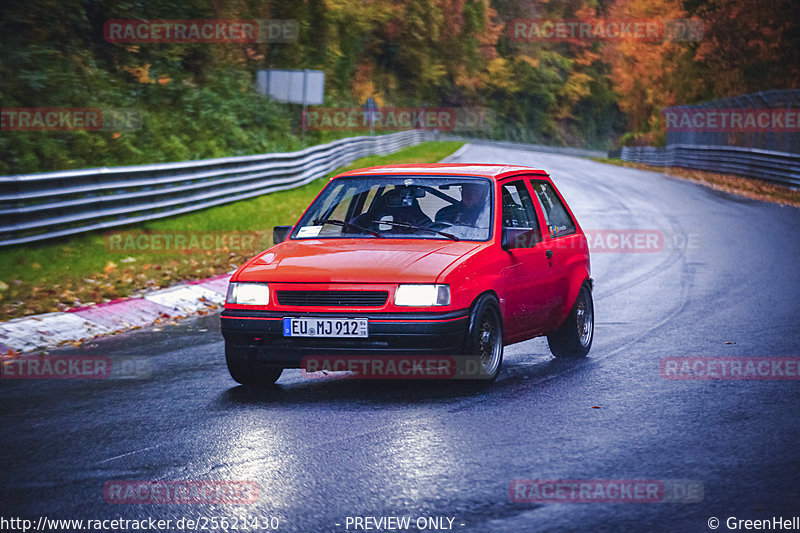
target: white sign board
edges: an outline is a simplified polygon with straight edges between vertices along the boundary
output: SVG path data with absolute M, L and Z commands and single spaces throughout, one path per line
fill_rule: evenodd
M 310 105 L 323 105 L 325 76 L 323 71 L 317 70 L 292 70 L 268 69 L 258 71 L 257 76 L 258 91 L 262 94 L 267 95 L 280 102 Z

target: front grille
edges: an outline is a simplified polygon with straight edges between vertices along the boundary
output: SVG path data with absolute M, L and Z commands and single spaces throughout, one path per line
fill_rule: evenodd
M 380 307 L 386 303 L 388 296 L 388 291 L 347 291 L 343 290 L 323 291 L 300 291 L 278 290 L 276 294 L 279 305 L 296 306 L 350 307 Z

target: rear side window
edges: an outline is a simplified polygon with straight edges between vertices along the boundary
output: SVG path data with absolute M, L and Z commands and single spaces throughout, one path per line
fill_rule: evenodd
M 557 237 L 570 234 L 576 232 L 576 227 L 574 222 L 555 190 L 549 183 L 541 181 L 531 180 L 531 184 L 537 199 L 544 215 L 548 231 L 551 237 Z

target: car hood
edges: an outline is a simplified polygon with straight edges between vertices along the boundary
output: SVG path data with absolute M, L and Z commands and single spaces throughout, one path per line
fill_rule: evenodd
M 285 241 L 256 256 L 235 275 L 233 281 L 377 283 L 432 283 L 450 265 L 461 257 L 478 247 L 481 243 L 461 241 L 373 239 L 306 239 Z

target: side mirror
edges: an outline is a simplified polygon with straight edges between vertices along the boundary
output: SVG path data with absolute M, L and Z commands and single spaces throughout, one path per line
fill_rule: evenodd
M 277 244 L 285 241 L 287 237 L 293 228 L 293 226 L 275 226 L 273 229 L 273 244 Z

